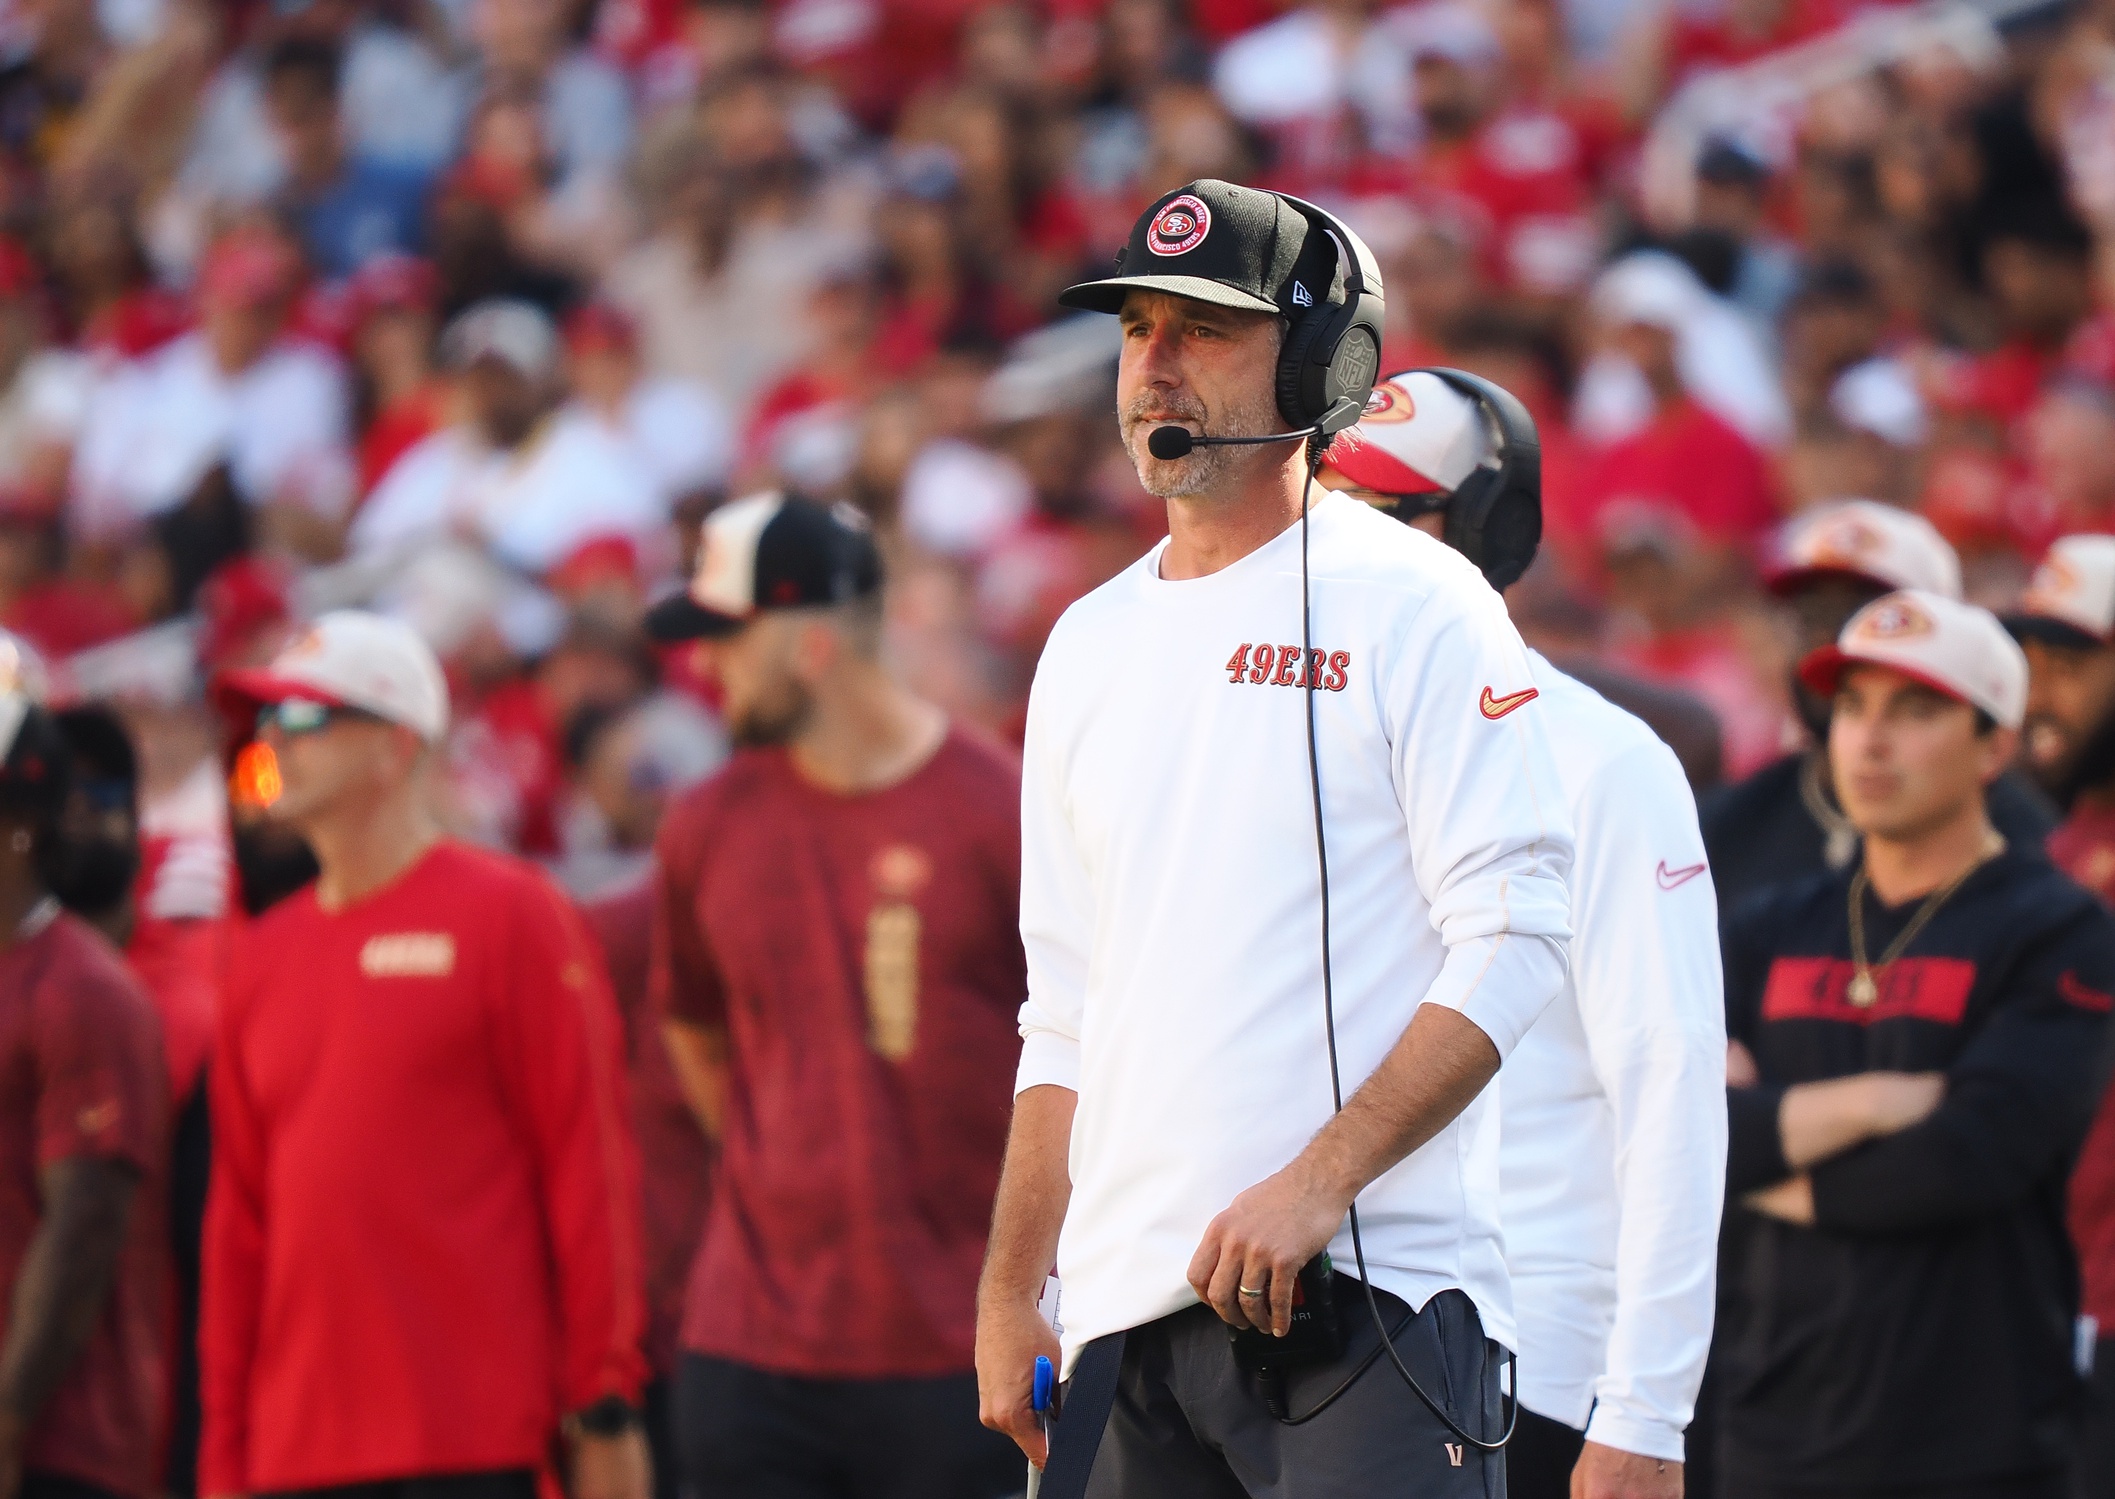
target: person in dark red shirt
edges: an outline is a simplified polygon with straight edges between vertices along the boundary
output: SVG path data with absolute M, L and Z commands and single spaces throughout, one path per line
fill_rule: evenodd
M 530 1499 L 554 1440 L 567 1436 L 573 1499 L 646 1499 L 649 1465 L 638 1422 L 643 1314 L 637 1164 L 625 1102 L 620 1026 L 594 942 L 561 892 L 530 866 L 446 839 L 430 815 L 429 764 L 447 726 L 447 690 L 437 661 L 409 627 L 371 614 L 327 613 L 264 668 L 219 679 L 225 706 L 255 705 L 281 780 L 272 815 L 300 832 L 318 857 L 320 877 L 239 932 L 223 995 L 211 1087 L 215 1167 L 207 1218 L 201 1363 L 205 1413 L 200 1490 L 211 1495 L 250 1495 L 355 1488 L 364 1499 Z
M 2115 535 L 2075 535 L 2058 540 L 2043 559 L 2007 625 L 2021 642 L 2029 668 L 2022 762 L 2064 809 L 2064 818 L 2048 839 L 2047 851 L 2059 868 L 2106 903 L 2115 905 Z M 2079 1259 L 2081 1309 L 2099 1332 L 2075 1469 L 2078 1499 L 2115 1497 L 2115 1088 L 2104 1089 L 2070 1182 L 2068 1222 Z
M 168 1104 L 159 1026 L 152 1006 L 106 938 L 59 906 L 46 877 L 61 846 L 68 750 L 56 723 L 17 689 L 0 690 L 0 1079 L 0 1277 L 8 1307 L 0 1350 L 0 1497 L 16 1499 L 85 1499 L 158 1494 L 168 1349 L 167 1252 L 157 1192 L 167 1148 Z
M 632 885 L 587 903 L 582 912 L 603 949 L 624 1026 L 634 1120 L 640 1149 L 644 1210 L 644 1253 L 647 1314 L 645 1348 L 651 1378 L 644 1391 L 645 1430 L 652 1447 L 656 1499 L 679 1499 L 672 1404 L 685 1290 L 710 1198 L 713 1153 L 676 1075 L 648 989 L 655 887 L 643 874 Z
M 653 979 L 679 1073 L 722 1157 L 686 1308 L 677 1410 L 687 1478 L 702 1496 L 771 1494 L 786 1499 L 983 1499 L 1020 1490 L 1022 1469 L 1012 1443 L 980 1426 L 974 1370 L 975 1291 L 1004 1144 L 1026 958 L 1018 934 L 1019 776 L 1014 762 L 896 684 L 880 662 L 881 566 L 871 538 L 850 513 L 767 492 L 725 506 L 708 519 L 695 584 L 648 615 L 660 639 L 702 638 L 739 753 L 669 813 L 660 836 Z

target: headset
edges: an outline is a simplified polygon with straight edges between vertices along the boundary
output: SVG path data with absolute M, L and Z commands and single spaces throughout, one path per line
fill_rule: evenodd
M 1275 368 L 1275 399 L 1280 416 L 1296 430 L 1253 437 L 1204 437 L 1173 425 L 1158 427 L 1148 435 L 1148 451 L 1162 460 L 1179 459 L 1198 447 L 1256 445 L 1307 438 L 1310 442 L 1309 472 L 1318 465 L 1320 445 L 1361 418 L 1378 377 L 1384 308 L 1383 282 L 1376 259 L 1363 240 L 1327 210 L 1289 195 L 1276 194 L 1334 246 L 1336 261 L 1325 297 L 1307 313 L 1292 315 Z M 1295 267 L 1295 288 L 1304 286 Z
M 1450 367 L 1425 367 L 1416 372 L 1428 373 L 1477 403 L 1490 429 L 1492 454 L 1451 493 L 1406 497 L 1393 508 L 1398 517 L 1435 513 L 1444 514 L 1444 541 L 1477 565 L 1493 588 L 1502 592 L 1521 577 L 1537 552 L 1542 531 L 1540 444 L 1535 422 L 1517 397 L 1488 379 Z
M 1278 412 L 1297 430 L 1259 438 L 1200 438 L 1172 424 L 1149 433 L 1148 450 L 1161 459 L 1177 459 L 1198 446 L 1251 444 L 1305 438 L 1308 450 L 1301 506 L 1301 660 L 1313 660 L 1308 518 L 1313 480 L 1330 439 L 1362 417 L 1378 376 L 1385 291 L 1377 263 L 1365 243 L 1343 223 L 1316 205 L 1282 194 L 1278 195 L 1335 245 L 1337 264 L 1326 301 L 1291 322 L 1275 369 Z M 1448 518 L 1450 544 L 1458 531 L 1472 543 L 1458 548 L 1487 570 L 1511 568 L 1508 583 L 1523 572 L 1540 538 L 1539 443 L 1532 420 L 1515 397 L 1479 377 L 1449 370 L 1434 372 L 1479 401 L 1497 429 L 1496 458 L 1457 489 Z M 1385 1353 L 1401 1379 L 1455 1437 L 1478 1451 L 1500 1451 L 1512 1437 L 1518 1418 L 1517 1359 L 1512 1359 L 1512 1412 L 1495 1442 L 1468 1433 L 1422 1386 L 1394 1346 L 1395 1335 L 1381 1316 L 1365 1260 L 1356 1203 L 1348 1212 L 1357 1275 L 1380 1345 L 1332 1391 L 1300 1416 L 1279 1419 L 1299 1425 L 1326 1410 Z M 1322 986 L 1333 1111 L 1341 1112 L 1343 1100 L 1334 1011 L 1328 863 L 1320 777 L 1314 682 L 1311 672 L 1304 682 L 1307 744 L 1320 892 Z

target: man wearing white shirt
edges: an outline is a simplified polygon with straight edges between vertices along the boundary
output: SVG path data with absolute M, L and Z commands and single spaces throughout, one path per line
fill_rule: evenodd
M 1497 597 L 1461 556 L 1350 501 L 1319 491 L 1303 523 L 1305 449 L 1291 441 L 1152 457 L 1148 434 L 1168 424 L 1218 437 L 1291 433 L 1322 415 L 1348 424 L 1371 386 L 1380 285 L 1365 247 L 1317 211 L 1265 192 L 1204 180 L 1167 195 L 1137 222 L 1116 279 L 1070 289 L 1064 301 L 1122 317 L 1117 409 L 1142 484 L 1168 501 L 1171 539 L 1068 611 L 1050 638 L 1031 696 L 1024 761 L 1022 927 L 1030 968 L 1015 1116 L 980 1298 L 978 1369 L 985 1417 L 1040 1463 L 1047 1452 L 1028 1397 L 1034 1357 L 1061 1358 L 1072 1383 L 1051 1456 L 1050 1489 L 1100 1499 L 1499 1493 L 1500 1356 L 1514 1335 L 1498 1218 L 1497 1115 L 1484 1084 L 1563 984 L 1571 836 L 1525 653 Z M 1279 1365 L 1306 1266 L 1327 1249 L 1338 1270 L 1330 1304 L 1301 1303 L 1305 1327 L 1337 1310 L 1343 1335 L 1335 1358 Z M 1034 1309 L 1053 1259 L 1063 1282 L 1062 1345 Z M 1324 381 L 1312 359 L 1327 328 L 1339 354 Z M 1317 803 L 1327 833 L 1328 883 L 1316 868 Z M 1252 1356 L 1229 1349 L 1229 1332 L 1262 1331 Z
M 1679 1499 L 1685 1438 L 1709 1346 L 1726 1140 L 1723 984 L 1712 882 L 1687 781 L 1672 752 L 1641 722 L 1533 653 L 1530 658 L 1578 842 L 1571 876 L 1572 956 L 1566 987 L 1509 1057 L 1500 1078 L 1505 1246 L 1521 1340 L 1519 1429 L 1507 1452 L 1510 1499 Z M 1332 444 L 1320 480 L 1428 533 L 1477 546 L 1473 515 L 1449 515 L 1458 490 L 1519 456 L 1504 452 L 1478 399 L 1428 371 L 1410 371 L 1381 382 L 1361 424 Z M 1532 543 L 1484 563 L 1501 586 L 1525 566 Z M 1539 485 L 1505 504 L 1539 502 Z
M 300 271 L 290 247 L 267 231 L 239 229 L 223 237 L 209 254 L 200 277 L 201 328 L 115 370 L 89 401 L 74 467 L 74 526 L 87 535 L 109 535 L 167 516 L 192 501 L 215 469 L 224 467 L 235 495 L 249 507 L 278 514 L 279 529 L 298 546 L 321 535 L 332 537 L 352 497 L 354 479 L 349 444 L 350 393 L 343 366 L 329 350 L 286 333 L 286 319 Z
M 430 435 L 397 460 L 359 514 L 349 537 L 355 553 L 411 552 L 448 535 L 477 541 L 499 561 L 531 578 L 547 574 L 589 542 L 616 537 L 649 552 L 663 534 L 667 513 L 664 497 L 646 468 L 595 414 L 576 406 L 560 407 L 558 332 L 542 310 L 523 302 L 492 299 L 460 313 L 441 339 L 442 360 L 463 379 L 475 420 Z

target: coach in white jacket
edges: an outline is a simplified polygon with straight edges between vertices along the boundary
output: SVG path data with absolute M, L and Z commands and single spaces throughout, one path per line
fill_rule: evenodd
M 1683 1447 L 1710 1339 L 1726 1144 L 1725 1031 L 1715 901 L 1691 792 L 1672 752 L 1639 720 L 1531 652 L 1531 669 L 1575 829 L 1570 967 L 1565 988 L 1508 1058 L 1500 1076 L 1504 1232 L 1519 1334 L 1523 1417 L 1508 1454 L 1509 1499 L 1674 1499 L 1681 1494 Z M 1473 474 L 1495 470 L 1492 422 L 1477 400 L 1424 371 L 1383 380 L 1362 423 L 1331 446 L 1321 480 L 1431 533 L 1446 536 L 1453 493 Z
M 1045 650 L 1031 695 L 1024 760 L 1022 927 L 1030 969 L 1015 1117 L 980 1300 L 978 1368 L 986 1421 L 1044 1455 L 1027 1399 L 1034 1356 L 1060 1350 L 1033 1308 L 1054 1256 L 1061 1277 L 1068 1394 L 1049 1482 L 1086 1439 L 1092 1499 L 1497 1494 L 1503 1466 L 1476 1444 L 1498 1437 L 1501 1351 L 1514 1337 L 1499 1227 L 1498 1119 L 1484 1085 L 1563 984 L 1571 835 L 1525 652 L 1497 597 L 1462 557 L 1355 502 L 1317 490 L 1307 529 L 1313 654 L 1301 659 L 1304 443 L 1208 448 L 1171 460 L 1150 455 L 1149 433 L 1167 423 L 1210 435 L 1282 434 L 1295 426 L 1275 396 L 1281 350 L 1347 294 L 1338 235 L 1288 199 L 1203 181 L 1166 196 L 1134 228 L 1120 277 L 1067 292 L 1067 301 L 1122 317 L 1117 410 L 1142 483 L 1168 502 L 1170 539 L 1065 613 Z M 1288 1329 L 1301 1267 L 1326 1247 L 1336 1263 L 1347 1344 L 1336 1362 L 1287 1372 L 1282 1418 L 1260 1379 L 1234 1362 L 1226 1328 Z M 1310 682 L 1328 846 L 1335 1041 L 1347 1107 L 1334 1117 L 1323 999 L 1321 897 L 1306 725 Z M 1369 1278 L 1398 1352 L 1445 1414 L 1416 1399 L 1380 1351 L 1345 1222 L 1356 1199 Z M 1106 1431 L 1082 1432 L 1095 1369 L 1116 1380 Z

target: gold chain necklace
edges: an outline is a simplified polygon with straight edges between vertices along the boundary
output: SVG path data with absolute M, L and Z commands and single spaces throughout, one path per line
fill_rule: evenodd
M 1867 963 L 1863 902 L 1870 880 L 1862 862 L 1850 885 L 1848 912 L 1851 956 L 1855 971 L 1846 995 L 1853 1007 L 1870 1008 L 1880 997 L 1876 970 L 1883 976 L 1944 904 L 1981 866 L 2006 850 L 2005 838 L 1993 832 L 1976 859 L 1958 875 L 1927 897 L 1901 932 L 1885 948 L 1876 963 Z

